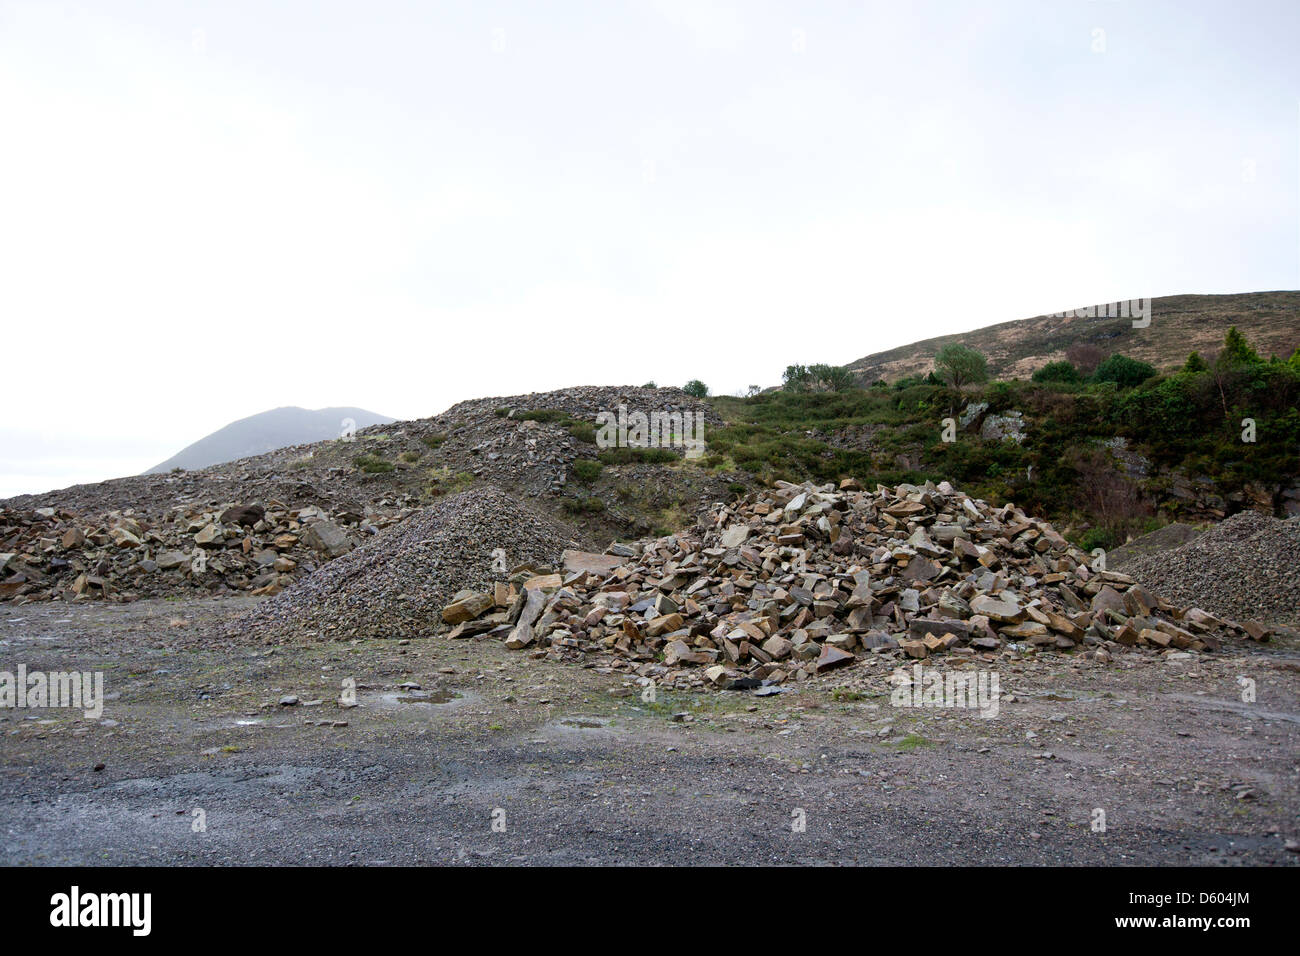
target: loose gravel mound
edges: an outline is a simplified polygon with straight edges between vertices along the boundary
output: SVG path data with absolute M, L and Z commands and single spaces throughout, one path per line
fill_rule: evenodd
M 1120 571 L 1125 571 L 1133 562 L 1145 557 L 1164 553 L 1184 545 L 1205 533 L 1207 527 L 1180 523 L 1172 523 L 1133 540 L 1120 547 L 1107 552 L 1106 559 L 1108 567 Z
M 1178 603 L 1196 605 L 1212 613 L 1237 620 L 1255 620 L 1270 625 L 1300 626 L 1300 517 L 1283 520 L 1247 510 L 1229 518 L 1201 536 L 1176 549 L 1140 556 L 1123 568 L 1145 586 Z
M 494 486 L 459 493 L 417 513 L 350 553 L 335 560 L 230 625 L 227 637 L 273 642 L 295 638 L 399 637 L 427 633 L 440 623 L 440 610 L 462 588 L 490 588 L 492 581 L 506 578 L 492 552 L 502 548 L 504 567 L 555 565 L 566 547 L 583 547 L 583 543 L 572 539 L 571 529 L 526 507 Z

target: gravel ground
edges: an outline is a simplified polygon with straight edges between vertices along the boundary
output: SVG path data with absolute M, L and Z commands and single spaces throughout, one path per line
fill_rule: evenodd
M 1282 520 L 1247 510 L 1228 519 L 1178 548 L 1137 557 L 1125 564 L 1123 570 L 1160 595 L 1176 603 L 1198 606 L 1212 613 L 1239 621 L 1254 620 L 1273 625 L 1300 626 L 1300 517 Z
M 1285 640 L 1174 663 L 1139 654 L 1107 666 L 1066 654 L 999 663 L 1003 697 L 997 716 L 894 706 L 885 671 L 816 678 L 788 693 L 765 697 L 733 692 L 665 693 L 649 703 L 625 676 L 511 655 L 499 643 L 429 639 L 307 642 L 290 647 L 228 646 L 215 635 L 257 599 L 220 598 L 110 605 L 0 607 L 0 669 L 103 669 L 109 700 L 100 721 L 73 711 L 0 710 L 0 864 L 462 864 L 1198 864 L 1295 865 L 1300 788 L 1300 649 Z M 355 680 L 358 707 L 342 710 L 334 702 L 345 679 Z M 1241 677 L 1255 681 L 1256 701 L 1242 702 Z
M 303 635 L 329 639 L 359 636 L 405 637 L 424 633 L 437 624 L 440 611 L 461 588 L 487 588 L 492 580 L 505 580 L 506 574 L 493 570 L 495 550 L 507 569 L 528 563 L 539 566 L 556 564 L 564 547 L 584 547 L 565 526 L 534 511 L 498 489 L 486 485 L 448 497 L 420 511 L 351 552 L 335 560 L 235 622 L 228 628 L 228 636 L 276 642 Z

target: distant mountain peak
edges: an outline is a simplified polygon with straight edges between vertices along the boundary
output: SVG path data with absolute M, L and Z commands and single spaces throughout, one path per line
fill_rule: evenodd
M 268 452 L 279 448 L 340 437 L 349 422 L 358 429 L 372 425 L 392 423 L 395 419 L 355 407 L 331 407 L 311 410 L 296 406 L 283 406 L 237 420 L 187 446 L 172 457 L 148 470 L 146 474 L 162 473 L 177 468 L 193 470 Z

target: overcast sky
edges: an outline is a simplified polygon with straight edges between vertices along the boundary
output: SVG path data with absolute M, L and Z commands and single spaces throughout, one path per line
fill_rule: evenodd
M 230 421 L 273 407 L 351 405 L 402 418 L 430 416 L 463 399 L 586 384 L 678 384 L 698 376 L 720 393 L 776 383 L 790 362 L 842 363 L 917 339 L 1092 303 L 1152 295 L 1294 289 L 1300 286 L 1300 3 L 1112 0 L 909 2 L 414 2 L 0 3 L 0 353 L 6 412 L 0 423 L 0 497 L 139 472 Z

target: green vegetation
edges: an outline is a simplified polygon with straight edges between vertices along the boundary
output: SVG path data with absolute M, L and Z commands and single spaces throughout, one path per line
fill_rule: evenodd
M 1093 376 L 1093 381 L 1099 383 L 1112 382 L 1121 387 L 1133 387 L 1156 375 L 1156 369 L 1149 364 L 1115 353 L 1102 361 Z
M 401 454 L 401 458 L 404 462 L 411 463 L 417 462 L 422 455 L 416 451 L 408 451 Z
M 523 421 L 554 422 L 562 422 L 572 420 L 566 411 L 556 409 L 535 409 L 515 413 L 515 419 Z
M 432 469 L 427 473 L 431 483 L 425 488 L 426 494 L 432 497 L 457 493 L 469 487 L 475 480 L 472 474 L 464 471 L 453 473 L 448 466 L 443 466 Z
M 696 378 L 683 385 L 683 391 L 687 394 L 697 398 L 704 398 L 708 396 L 709 390 L 706 384 Z
M 575 439 L 590 444 L 595 444 L 596 428 L 593 422 L 574 418 L 568 413 L 559 409 L 535 409 L 526 411 L 517 411 L 514 417 L 522 421 L 533 421 L 557 424 L 569 432 Z M 497 415 L 509 414 L 509 409 L 497 409 Z
M 562 508 L 567 514 L 575 516 L 586 514 L 592 514 L 601 512 L 605 510 L 605 503 L 601 498 L 592 496 L 580 499 L 565 498 L 562 502 Z
M 978 351 L 957 343 L 950 343 L 940 348 L 935 357 L 935 375 L 946 383 L 959 390 L 966 385 L 986 382 L 989 377 L 986 357 Z
M 387 473 L 395 470 L 395 464 L 386 460 L 378 453 L 369 453 L 353 457 L 353 463 L 357 468 L 366 473 Z
M 1034 372 L 1030 379 L 1035 382 L 1059 382 L 1069 384 L 1079 384 L 1083 382 L 1083 377 L 1073 364 L 1064 360 L 1051 362 Z
M 857 387 L 857 381 L 852 371 L 846 367 L 823 364 L 808 365 L 789 365 L 783 374 L 783 385 L 786 389 L 794 391 L 822 390 L 829 391 L 841 391 Z M 759 390 L 751 385 L 750 396 L 757 394 Z
M 421 440 L 430 450 L 437 449 L 446 441 L 447 435 L 439 433 L 423 437 Z
M 1296 476 L 1300 426 L 1300 350 L 1287 359 L 1264 360 L 1234 329 L 1212 362 L 1193 355 L 1180 371 L 1160 376 L 1148 364 L 1118 355 L 1098 361 L 1096 376 L 1086 376 L 1072 363 L 1051 363 L 1030 381 L 1000 381 L 968 385 L 959 404 L 988 402 L 990 414 L 1022 411 L 1028 438 L 1023 442 L 982 440 L 977 424 L 958 430 L 956 442 L 941 441 L 942 419 L 951 414 L 952 372 L 844 391 L 787 389 L 746 397 L 716 397 L 712 404 L 729 424 L 708 433 L 709 457 L 722 456 L 760 480 L 835 481 L 845 477 L 885 484 L 948 480 L 969 493 L 997 504 L 1012 501 L 1065 527 L 1074 527 L 1076 543 L 1109 548 L 1179 515 L 1177 498 L 1167 500 L 1159 517 L 1153 504 L 1168 479 L 1126 480 L 1112 457 L 1117 438 L 1152 464 L 1152 476 L 1176 470 L 1213 479 L 1217 495 L 1226 496 L 1253 482 L 1275 487 Z M 1246 440 L 1245 418 L 1254 421 L 1254 442 Z M 980 365 L 966 356 L 962 379 Z
M 677 461 L 679 457 L 674 451 L 664 448 L 648 448 L 620 446 L 599 451 L 598 460 L 605 465 L 617 465 L 635 463 L 669 463 Z
M 573 462 L 573 470 L 576 477 L 583 482 L 590 483 L 597 479 L 603 469 L 603 464 L 599 461 L 587 459 L 578 459 Z
M 596 438 L 596 426 L 591 422 L 583 420 L 572 420 L 564 424 L 564 426 L 571 436 L 578 440 L 588 444 L 595 444 Z

